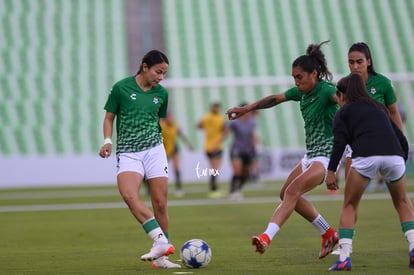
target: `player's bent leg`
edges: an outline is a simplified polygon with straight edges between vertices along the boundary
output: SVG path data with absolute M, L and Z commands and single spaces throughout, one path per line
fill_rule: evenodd
M 153 178 L 148 180 L 151 187 L 151 201 L 154 213 L 154 215 L 160 226 L 164 232 L 168 232 L 168 226 L 169 222 L 167 206 L 168 184 L 168 178 L 164 177 Z
M 284 199 L 284 195 L 287 188 L 293 181 L 296 177 L 297 177 L 302 173 L 301 162 L 299 162 L 291 172 L 285 182 L 280 191 L 280 193 L 279 195 L 281 200 L 283 201 Z
M 145 202 L 140 199 L 139 195 L 140 181 L 142 181 L 142 176 L 137 173 L 127 171 L 129 172 L 123 172 L 119 174 L 117 179 L 118 183 L 118 188 L 119 192 L 125 203 L 126 203 L 132 214 L 141 224 L 153 216 L 152 212 L 148 207 Z
M 406 181 L 405 176 L 398 181 L 390 183 L 388 181 L 387 184 L 394 206 L 399 216 L 401 223 L 408 221 L 414 221 L 414 215 L 413 206 L 411 200 L 408 196 L 406 192 Z

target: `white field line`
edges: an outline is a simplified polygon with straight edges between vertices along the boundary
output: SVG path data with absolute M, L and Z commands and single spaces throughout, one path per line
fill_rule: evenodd
M 120 196 L 118 191 L 115 186 L 114 189 L 101 190 L 97 189 L 85 190 L 57 190 L 21 191 L 4 192 L 2 193 L 0 188 L 0 202 L 6 200 L 17 200 L 40 199 L 52 199 L 67 198 L 108 197 Z M 260 184 L 249 184 L 244 187 L 244 191 L 253 190 L 280 190 L 281 186 L 279 185 L 266 185 L 264 186 Z M 207 191 L 205 184 L 199 184 L 199 186 L 184 186 L 185 193 L 189 194 L 202 193 Z M 141 187 L 141 192 L 145 192 L 146 187 Z M 171 189 L 173 186 L 171 183 Z
M 0 201 L 9 200 L 16 200 L 39 199 L 49 199 L 70 198 L 74 198 L 97 197 L 104 197 L 119 196 L 119 192 L 115 189 L 116 190 L 89 190 L 79 191 L 81 190 L 71 191 L 66 190 L 64 191 L 40 191 L 14 192 L 10 192 L 0 193 Z
M 31 205 L 5 206 L 0 206 L 0 212 L 18 212 L 41 211 L 51 211 L 74 210 L 112 209 L 127 208 L 124 202 L 111 202 L 109 203 L 85 203 L 63 204 L 53 204 Z M 226 199 L 221 199 L 217 200 L 209 199 L 179 200 L 169 200 L 168 204 L 169 207 L 180 206 L 203 205 L 215 205 L 238 204 L 250 204 L 280 202 L 279 197 L 262 197 L 258 198 L 246 198 L 241 201 L 237 202 L 230 201 Z M 306 197 L 311 201 L 337 201 L 343 199 L 343 195 L 310 195 Z M 375 193 L 373 194 L 366 194 L 363 196 L 363 200 L 385 199 L 391 199 L 389 193 Z M 408 193 L 410 198 L 414 198 L 414 193 Z

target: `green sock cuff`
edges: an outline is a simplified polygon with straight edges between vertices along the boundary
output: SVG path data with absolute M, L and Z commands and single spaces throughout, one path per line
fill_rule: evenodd
M 340 239 L 345 238 L 352 239 L 354 235 L 355 231 L 356 230 L 352 229 L 339 228 L 339 237 Z
M 169 239 L 169 233 L 168 232 L 164 232 L 165 237 L 168 239 Z
M 413 230 L 414 228 L 414 221 L 408 221 L 401 224 L 402 231 L 404 232 L 404 233 L 408 231 L 409 230 Z
M 144 223 L 142 225 L 143 228 L 146 233 L 148 233 L 153 230 L 160 227 L 158 223 L 155 218 L 152 218 L 150 219 Z

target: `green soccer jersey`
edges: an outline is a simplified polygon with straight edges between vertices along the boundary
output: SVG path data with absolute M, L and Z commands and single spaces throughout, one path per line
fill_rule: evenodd
M 319 156 L 330 157 L 333 144 L 332 122 L 335 114 L 339 107 L 333 98 L 336 91 L 335 85 L 322 80 L 317 85 L 310 93 L 306 94 L 301 92 L 295 87 L 291 88 L 285 92 L 285 95 L 288 100 L 300 101 L 300 109 L 305 125 L 305 136 L 307 155 L 308 158 L 318 157 Z
M 367 91 L 372 98 L 384 105 L 387 106 L 391 105 L 397 102 L 397 99 L 392 85 L 390 80 L 386 77 L 385 76 L 380 74 L 375 74 L 377 75 L 370 74 L 366 86 Z
M 138 152 L 152 148 L 162 143 L 161 128 L 159 124 L 159 118 L 166 116 L 168 101 L 168 93 L 166 89 L 160 85 L 155 86 L 150 90 L 144 92 L 136 83 L 135 77 L 131 76 L 124 79 L 114 84 L 104 108 L 106 111 L 116 114 L 117 144 L 117 153 L 134 152 Z

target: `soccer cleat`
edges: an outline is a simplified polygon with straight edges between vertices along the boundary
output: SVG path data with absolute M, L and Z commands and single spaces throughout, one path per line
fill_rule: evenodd
M 173 263 L 170 261 L 169 261 L 167 256 L 162 256 L 152 262 L 152 268 L 181 268 L 181 265 Z
M 331 271 L 350 271 L 352 269 L 352 265 L 351 261 L 349 257 L 348 257 L 343 261 L 337 260 L 335 264 L 331 266 L 328 270 Z
M 149 253 L 142 255 L 141 258 L 142 261 L 152 261 L 157 259 L 161 257 L 162 256 L 167 256 L 173 253 L 174 253 L 175 249 L 173 245 L 169 243 L 164 243 L 160 244 L 155 242 Z
M 409 268 L 414 268 L 414 249 L 412 249 L 409 254 Z
M 253 236 L 252 239 L 252 245 L 256 246 L 256 252 L 258 252 L 261 254 L 263 254 L 268 246 L 270 245 L 271 241 L 268 235 L 264 233 L 263 233 L 258 236 Z
M 322 240 L 321 249 L 319 255 L 319 259 L 325 258 L 326 256 L 330 254 L 335 246 L 338 242 L 338 235 L 337 231 L 332 228 L 330 228 L 326 233 L 322 235 Z

